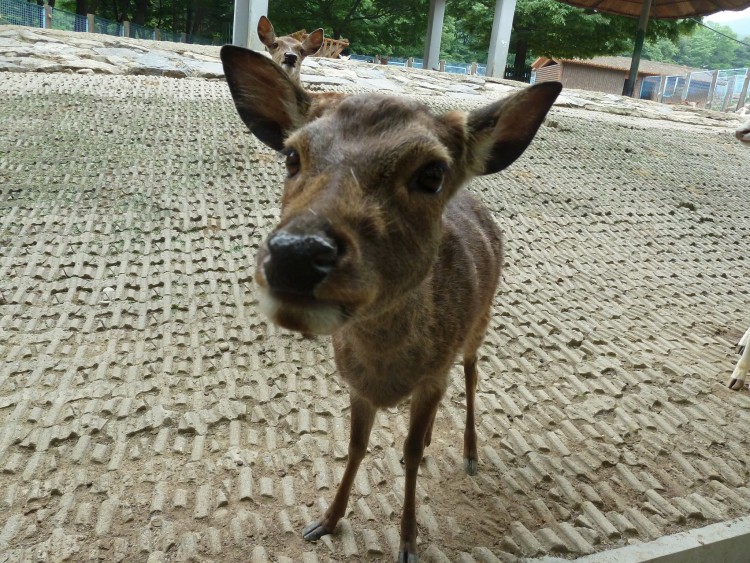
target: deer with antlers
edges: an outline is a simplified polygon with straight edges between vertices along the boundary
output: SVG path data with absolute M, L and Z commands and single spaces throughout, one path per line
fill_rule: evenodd
M 463 452 L 465 472 L 475 475 L 478 462 L 474 406 L 477 377 L 477 351 L 484 338 L 500 276 L 503 257 L 502 233 L 487 208 L 463 187 L 472 177 L 501 171 L 519 157 L 530 143 L 561 89 L 560 83 L 540 83 L 473 112 L 452 111 L 438 116 L 416 101 L 380 95 L 311 94 L 303 90 L 269 59 L 238 47 L 224 46 L 221 55 L 232 98 L 243 121 L 260 141 L 286 156 L 287 175 L 281 202 L 281 219 L 258 251 L 255 276 L 260 294 L 260 307 L 273 322 L 292 331 L 332 335 L 336 365 L 350 392 L 351 431 L 348 459 L 341 483 L 328 510 L 302 531 L 305 539 L 312 541 L 333 532 L 346 510 L 351 487 L 366 450 L 377 410 L 410 399 L 410 422 L 403 449 L 405 482 L 399 562 L 417 561 L 415 487 L 423 450 L 430 443 L 437 409 L 447 387 L 449 373 L 458 353 L 463 357 L 467 405 Z

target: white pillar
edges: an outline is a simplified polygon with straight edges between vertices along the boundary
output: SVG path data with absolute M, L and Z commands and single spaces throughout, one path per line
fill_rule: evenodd
M 437 68 L 439 64 L 440 48 L 446 0 L 430 0 L 430 5 L 428 19 L 428 24 L 424 57 L 423 68 L 428 69 Z
M 235 0 L 234 5 L 233 38 L 233 45 L 244 47 L 259 51 L 264 51 L 264 46 L 260 41 L 258 37 L 257 30 L 258 21 L 262 15 L 267 15 L 268 7 L 268 0 Z
M 494 77 L 503 78 L 506 66 L 510 41 L 513 19 L 516 6 L 516 0 L 496 0 L 495 10 L 491 35 L 486 75 Z

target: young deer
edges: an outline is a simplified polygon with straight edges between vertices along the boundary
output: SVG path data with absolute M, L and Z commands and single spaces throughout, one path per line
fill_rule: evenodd
M 292 36 L 277 37 L 272 24 L 266 16 L 261 16 L 258 23 L 257 32 L 261 42 L 265 45 L 273 60 L 285 70 L 296 83 L 300 84 L 300 73 L 302 60 L 306 57 L 315 54 L 320 48 L 324 40 L 324 30 L 320 27 L 308 35 L 306 39 L 302 42 Z
M 477 451 L 474 416 L 477 352 L 486 330 L 502 264 L 502 234 L 488 210 L 463 187 L 473 176 L 498 172 L 524 153 L 561 89 L 560 83 L 542 83 L 471 113 L 453 112 L 435 116 L 417 101 L 379 95 L 309 94 L 296 85 L 275 65 L 260 55 L 237 47 L 224 46 L 221 56 L 230 90 L 241 119 L 262 142 L 286 155 L 287 176 L 281 203 L 281 220 L 258 252 L 255 277 L 260 290 L 260 306 L 275 323 L 293 331 L 332 335 L 336 364 L 350 391 L 351 431 L 347 465 L 335 498 L 323 516 L 303 530 L 304 539 L 312 541 L 332 532 L 345 512 L 353 480 L 364 456 L 377 410 L 411 398 L 409 430 L 404 444 L 405 486 L 399 561 L 416 561 L 415 486 L 424 447 L 430 443 L 437 408 L 448 384 L 448 375 L 457 354 L 462 352 L 466 386 L 467 418 L 464 439 L 464 468 L 470 475 L 477 472 Z

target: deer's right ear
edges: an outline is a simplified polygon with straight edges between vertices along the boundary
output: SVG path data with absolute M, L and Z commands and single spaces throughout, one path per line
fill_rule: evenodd
M 472 112 L 468 115 L 467 122 L 470 138 L 468 149 L 473 158 L 471 165 L 474 173 L 481 175 L 497 172 L 505 168 L 519 157 L 529 145 L 563 86 L 558 82 L 544 82 L 523 89 L 495 103 Z
M 270 21 L 266 16 L 261 16 L 258 23 L 257 30 L 258 36 L 262 43 L 268 47 L 272 45 L 276 39 L 275 32 L 273 26 Z
M 282 149 L 286 138 L 292 131 L 304 125 L 311 101 L 310 95 L 292 81 L 279 65 L 263 54 L 232 45 L 224 45 L 221 50 L 220 55 L 228 85 L 238 113 L 253 134 L 266 145 L 278 151 Z

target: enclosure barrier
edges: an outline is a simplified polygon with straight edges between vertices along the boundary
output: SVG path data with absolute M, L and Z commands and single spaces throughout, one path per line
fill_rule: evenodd
M 389 57 L 352 54 L 350 58 L 357 61 L 419 69 L 423 69 L 423 59 L 414 57 L 404 58 Z M 450 62 L 440 59 L 438 68 L 433 69 L 443 72 L 458 74 L 486 76 L 486 65 L 477 63 Z M 531 67 L 525 67 L 519 75 L 513 65 L 507 65 L 505 71 L 504 78 L 525 82 L 529 83 L 531 74 Z M 515 55 L 509 55 L 510 59 Z
M 227 37 L 217 37 L 210 39 L 185 33 L 177 34 L 168 31 L 140 26 L 127 21 L 119 22 L 114 22 L 92 14 L 85 16 L 68 12 L 58 8 L 53 8 L 47 4 L 40 5 L 22 0 L 0 0 L 0 25 L 18 25 L 46 29 L 55 29 L 68 31 L 97 33 L 115 36 L 142 39 L 210 45 L 214 44 L 219 45 L 230 42 Z
M 644 77 L 639 94 L 639 99 L 648 99 L 664 103 L 690 105 L 701 108 L 725 112 L 730 111 L 737 111 L 750 104 L 748 97 L 748 86 L 750 82 L 750 68 L 739 68 L 741 69 L 708 70 L 693 71 L 684 75 L 658 76 Z

